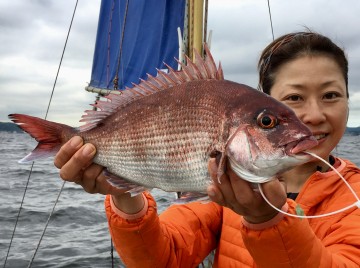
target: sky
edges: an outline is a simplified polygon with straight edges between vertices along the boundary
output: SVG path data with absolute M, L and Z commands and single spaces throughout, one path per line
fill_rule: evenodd
M 44 118 L 47 109 L 76 0 L 0 0 L 0 122 L 9 122 L 7 115 L 11 113 L 23 113 Z M 209 0 L 208 30 L 212 30 L 211 51 L 216 61 L 221 61 L 226 79 L 246 84 L 256 88 L 258 76 L 256 67 L 261 51 L 272 39 L 272 35 L 267 0 Z M 345 49 L 349 62 L 349 77 L 350 111 L 348 127 L 360 127 L 360 36 L 359 32 L 360 22 L 360 0 L 286 0 L 270 0 L 270 5 L 275 38 L 285 33 L 304 30 L 305 27 L 328 36 L 341 47 Z M 78 127 L 83 111 L 90 108 L 89 104 L 94 102 L 96 94 L 84 91 L 90 80 L 100 2 L 80 0 L 77 9 L 47 118 L 46 119 Z

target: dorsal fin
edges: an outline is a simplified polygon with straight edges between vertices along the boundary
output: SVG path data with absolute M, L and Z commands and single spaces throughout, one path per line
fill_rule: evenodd
M 178 85 L 191 81 L 212 79 L 217 80 L 223 80 L 224 77 L 221 64 L 217 67 L 211 54 L 206 44 L 205 45 L 205 59 L 202 58 L 198 52 L 194 49 L 195 59 L 193 63 L 186 55 L 186 65 L 177 60 L 183 69 L 177 72 L 164 62 L 169 71 L 170 72 L 166 73 L 160 70 L 157 70 L 157 76 L 155 77 L 149 74 L 147 80 L 140 79 L 140 84 L 133 84 L 132 88 L 126 87 L 124 91 L 119 91 L 119 94 L 109 94 L 104 97 L 108 100 L 103 101 L 101 100 L 91 105 L 99 109 L 96 111 L 87 109 L 79 122 L 86 122 L 86 124 L 80 127 L 80 131 L 84 131 L 89 130 L 97 126 L 99 122 L 123 107 L 138 99 L 172 87 Z

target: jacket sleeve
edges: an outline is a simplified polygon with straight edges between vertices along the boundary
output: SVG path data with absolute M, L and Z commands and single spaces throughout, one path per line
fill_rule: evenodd
M 277 225 L 261 230 L 250 229 L 243 225 L 241 229 L 241 233 L 246 246 L 258 267 L 359 267 L 360 261 L 360 256 L 359 252 L 360 246 L 360 234 L 358 225 L 354 224 L 360 221 L 360 209 L 353 209 L 348 215 L 332 226 L 327 235 L 321 239 L 316 236 L 309 224 L 308 219 L 302 219 L 286 216 Z M 292 214 L 296 214 L 295 210 L 296 204 L 293 200 L 288 200 L 289 209 L 288 212 Z M 320 221 L 327 221 L 323 217 Z
M 115 213 L 112 209 L 110 203 L 110 195 L 105 198 L 105 206 L 111 235 L 116 249 L 126 267 L 196 267 L 216 246 L 221 223 L 221 215 L 222 211 L 221 207 L 211 202 L 206 204 L 195 202 L 184 205 L 173 205 L 158 217 L 155 200 L 149 193 L 145 193 L 148 203 L 148 209 L 145 215 L 137 219 L 131 220 L 126 220 Z

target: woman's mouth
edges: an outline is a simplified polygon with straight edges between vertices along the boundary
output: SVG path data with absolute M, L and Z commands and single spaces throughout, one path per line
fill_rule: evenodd
M 318 141 L 326 137 L 328 134 L 317 134 L 315 135 L 314 133 L 313 137 L 314 136 L 317 141 Z

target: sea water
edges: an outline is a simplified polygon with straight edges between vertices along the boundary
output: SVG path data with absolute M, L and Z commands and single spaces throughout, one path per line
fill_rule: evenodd
M 72 183 L 66 183 L 58 202 L 55 210 L 31 267 L 112 267 L 111 248 L 111 242 L 104 210 L 104 196 L 96 194 L 89 194 L 83 191 L 81 187 Z M 59 177 L 58 169 L 53 164 L 53 158 L 35 162 L 33 168 L 11 248 L 8 257 L 6 267 L 12 267 L 16 268 L 27 267 L 34 253 L 51 210 L 63 182 Z M 19 164 L 18 161 L 32 151 L 37 144 L 28 134 L 0 132 L 0 266 L 3 266 L 9 247 L 10 241 L 19 209 L 31 168 L 31 164 Z M 346 135 L 335 150 L 334 155 L 349 159 L 360 167 L 360 136 L 352 136 Z M 174 199 L 174 193 L 168 193 L 158 190 L 153 190 L 153 194 L 157 201 L 160 214 Z M 123 267 L 117 253 L 114 252 L 115 267 Z

